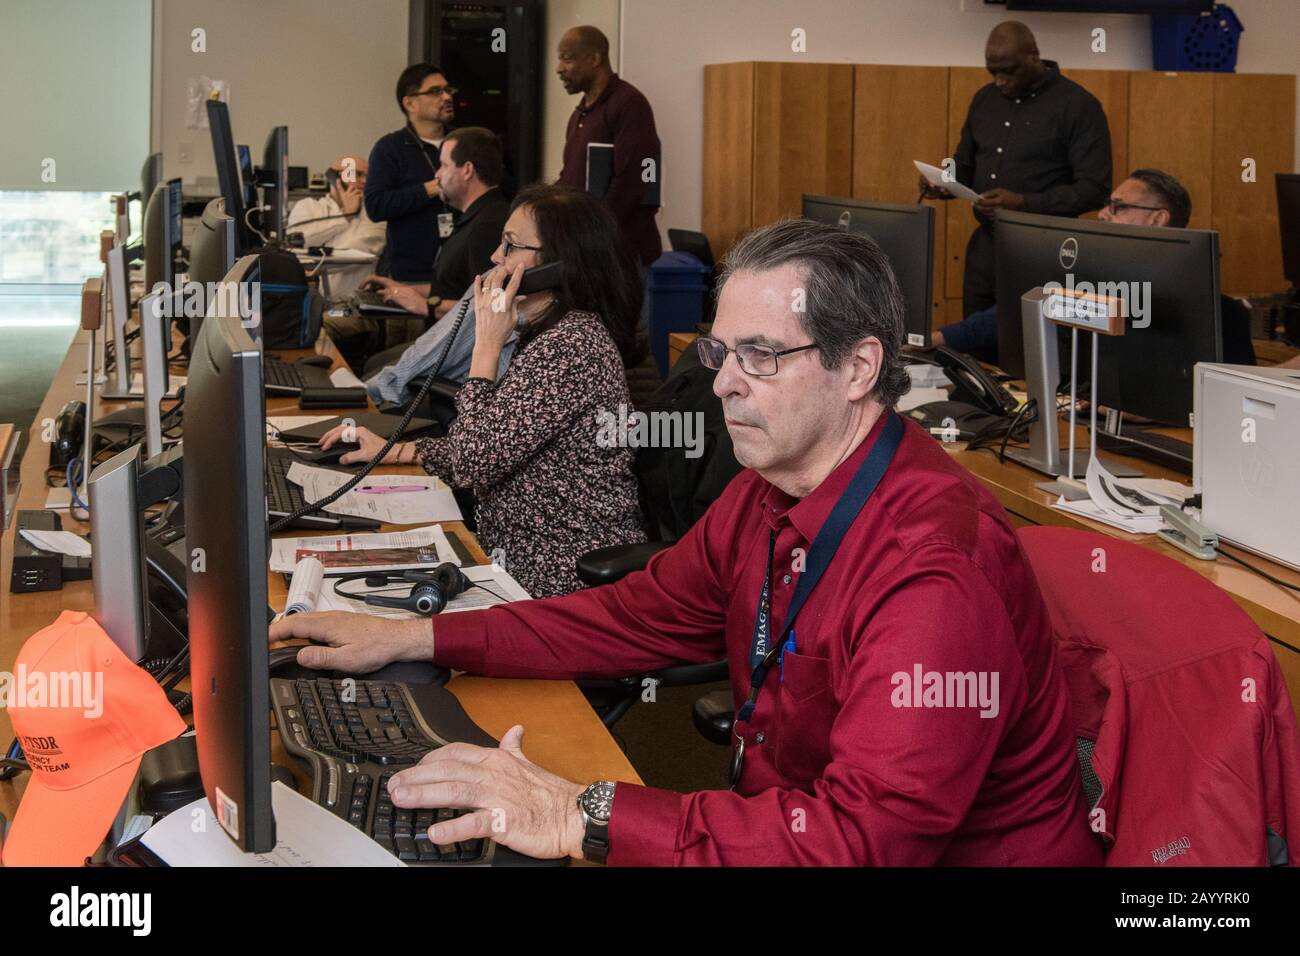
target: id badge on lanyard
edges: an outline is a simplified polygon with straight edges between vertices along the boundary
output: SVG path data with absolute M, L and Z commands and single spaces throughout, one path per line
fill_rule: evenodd
M 835 505 L 808 552 L 807 565 L 801 576 L 787 612 L 784 624 L 776 639 L 771 639 L 770 602 L 770 580 L 776 540 L 775 532 L 770 536 L 768 561 L 761 590 L 750 655 L 752 671 L 750 693 L 733 720 L 734 747 L 729 771 L 730 789 L 734 790 L 740 781 L 743 770 L 746 740 L 735 728 L 736 724 L 749 721 L 753 714 L 761 688 L 771 667 L 776 661 L 804 603 L 821 578 L 848 530 L 871 496 L 892 460 L 902 436 L 903 426 L 901 419 L 892 411 L 885 412 L 888 418 L 874 446 Z M 755 735 L 755 743 L 762 743 L 762 733 Z

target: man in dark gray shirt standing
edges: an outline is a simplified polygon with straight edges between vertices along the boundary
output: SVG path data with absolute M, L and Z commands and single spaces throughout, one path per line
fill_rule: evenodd
M 974 210 L 979 223 L 967 244 L 963 285 L 963 317 L 995 305 L 994 212 L 997 208 L 1060 216 L 1075 216 L 1101 207 L 1108 199 L 1112 182 L 1111 142 L 1107 119 L 1097 98 L 1061 74 L 1056 63 L 1040 59 L 1035 37 L 1025 24 L 1010 20 L 993 28 L 985 49 L 986 68 L 994 80 L 974 95 L 954 158 L 956 180 L 982 194 Z M 930 186 L 921 178 L 922 192 L 928 198 L 949 198 L 948 191 Z

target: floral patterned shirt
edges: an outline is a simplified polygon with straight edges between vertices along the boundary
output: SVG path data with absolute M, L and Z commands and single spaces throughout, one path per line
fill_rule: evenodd
M 499 382 L 470 377 L 457 396 L 458 415 L 445 437 L 416 440 L 417 452 L 424 469 L 459 487 L 472 487 L 477 499 L 478 534 L 482 548 L 536 598 L 564 594 L 583 588 L 576 574 L 576 559 L 584 553 L 602 547 L 646 541 L 630 449 L 598 441 L 601 420 L 630 405 L 621 355 L 597 315 L 572 310 L 517 351 Z

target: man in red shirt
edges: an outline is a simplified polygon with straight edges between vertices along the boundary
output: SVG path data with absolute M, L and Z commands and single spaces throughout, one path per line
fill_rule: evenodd
M 532 856 L 606 856 L 610 864 L 1011 865 L 1100 865 L 1101 845 L 1089 830 L 1064 682 L 1043 600 L 1004 510 L 932 437 L 890 410 L 909 385 L 901 360 L 902 300 L 886 258 L 871 239 L 807 221 L 787 221 L 752 232 L 727 255 L 713 334 L 701 342 L 743 471 L 682 540 L 618 583 L 561 597 L 439 617 L 398 629 L 392 621 L 351 614 L 297 615 L 272 628 L 273 640 L 304 636 L 324 644 L 299 651 L 303 666 L 367 672 L 395 660 L 423 659 L 485 675 L 531 678 L 618 677 L 727 657 L 735 701 L 739 778 L 733 790 L 682 794 L 622 783 L 569 783 L 530 763 L 521 751 L 522 727 L 511 728 L 497 750 L 452 744 L 392 778 L 396 805 L 482 808 L 429 831 L 435 844 L 487 836 Z M 505 832 L 493 832 L 494 812 L 504 811 Z
M 612 174 L 603 196 L 618 220 L 626 249 L 633 261 L 647 267 L 663 253 L 656 217 L 657 203 L 648 202 L 647 195 L 658 195 L 660 148 L 652 108 L 643 94 L 610 70 L 608 38 L 594 26 L 578 26 L 566 32 L 558 43 L 556 71 L 568 94 L 583 93 L 568 123 L 560 182 L 587 190 L 588 143 L 613 144 Z

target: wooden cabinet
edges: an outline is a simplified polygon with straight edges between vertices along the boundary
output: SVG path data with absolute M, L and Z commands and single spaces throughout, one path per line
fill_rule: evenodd
M 912 158 L 938 163 L 955 151 L 972 97 L 989 79 L 983 68 L 752 62 L 705 66 L 703 229 L 720 257 L 744 231 L 799 212 L 801 194 L 811 193 L 895 202 L 915 202 L 917 190 Z M 1221 287 L 1230 294 L 1277 292 L 1288 287 L 1281 270 L 1274 173 L 1294 170 L 1296 87 L 1294 75 L 1182 73 L 1066 69 L 1064 74 L 1096 96 L 1106 112 L 1111 133 L 1114 182 L 1119 182 L 1132 168 L 1151 167 L 1168 170 L 1188 188 L 1192 199 L 1191 227 L 1220 231 Z M 965 247 L 976 221 L 967 202 L 951 201 L 936 205 L 934 320 L 940 324 L 960 319 Z M 1243 180 L 1243 161 L 1253 160 L 1253 180 Z
M 914 203 L 919 195 L 918 176 L 910 159 L 920 159 L 937 164 L 947 155 L 948 71 L 946 67 L 860 65 L 854 66 L 852 197 L 901 204 Z M 932 313 L 934 325 L 944 324 L 943 300 L 948 202 L 926 201 L 936 210 Z
M 787 63 L 742 63 L 705 66 L 704 194 L 702 224 L 717 257 L 722 255 L 747 229 L 800 213 L 803 193 L 848 196 L 852 178 L 853 66 L 845 64 Z

